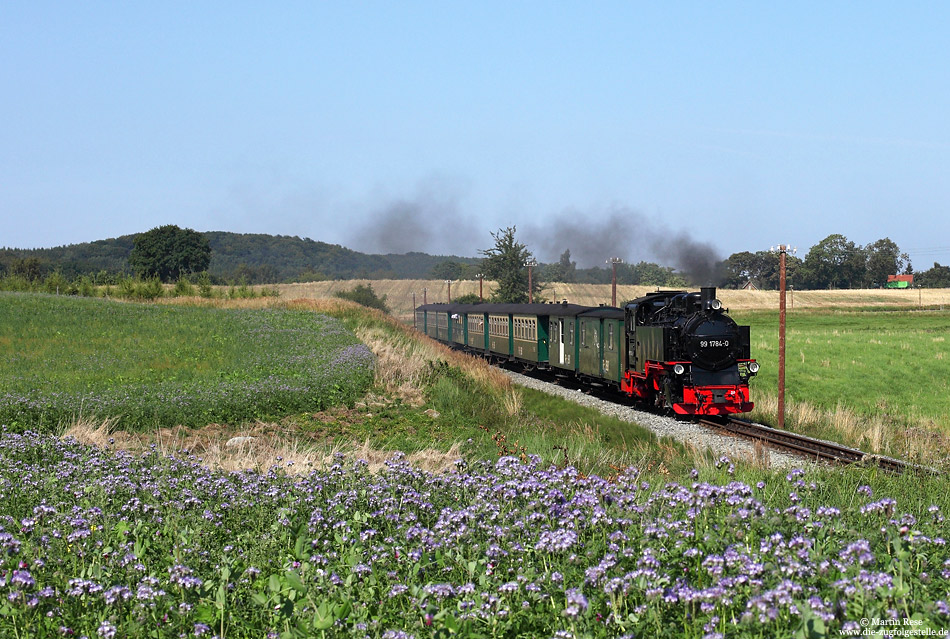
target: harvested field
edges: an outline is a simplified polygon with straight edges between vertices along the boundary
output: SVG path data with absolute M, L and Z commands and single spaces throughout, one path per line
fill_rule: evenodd
M 370 284 L 379 296 L 386 295 L 386 301 L 395 316 L 404 321 L 410 321 L 414 292 L 416 304 L 421 304 L 424 298 L 423 290 L 428 289 L 425 298 L 430 302 L 447 302 L 448 287 L 444 280 L 341 280 L 277 285 L 281 299 L 314 298 L 330 297 L 338 291 L 352 290 L 357 284 Z M 789 291 L 787 299 L 790 309 L 828 309 L 840 307 L 897 307 L 907 309 L 950 305 L 950 289 L 916 289 L 896 290 L 874 289 Z M 567 299 L 573 303 L 594 306 L 611 301 L 611 285 L 602 284 L 548 283 L 542 294 L 549 299 Z M 777 309 L 779 304 L 779 291 L 720 289 L 718 295 L 727 307 L 734 310 Z M 618 303 L 656 290 L 656 286 L 617 286 Z M 452 297 L 478 292 L 478 280 L 452 282 Z M 484 281 L 484 296 L 489 296 L 493 286 L 492 282 Z

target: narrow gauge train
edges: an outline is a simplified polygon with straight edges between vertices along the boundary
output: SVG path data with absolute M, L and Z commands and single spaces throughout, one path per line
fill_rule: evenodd
M 516 362 L 529 369 L 547 369 L 558 375 L 577 377 L 586 383 L 611 386 L 640 402 L 683 415 L 722 415 L 750 411 L 749 382 L 760 367 L 750 356 L 750 327 L 737 325 L 716 297 L 716 289 L 709 287 L 698 292 L 658 291 L 629 302 L 624 308 L 583 306 L 565 303 L 531 304 L 426 304 L 415 308 L 414 327 L 438 341 L 498 361 Z

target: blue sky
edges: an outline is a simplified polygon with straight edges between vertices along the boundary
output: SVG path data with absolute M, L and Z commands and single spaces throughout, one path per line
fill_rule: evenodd
M 471 255 L 491 245 L 490 231 L 514 224 L 541 260 L 554 261 L 565 247 L 594 259 L 600 247 L 572 248 L 580 231 L 588 241 L 605 235 L 604 259 L 616 252 L 629 261 L 651 259 L 649 243 L 635 239 L 669 234 L 708 244 L 722 256 L 786 242 L 804 251 L 831 233 L 841 233 L 861 245 L 888 236 L 910 254 L 917 269 L 950 262 L 950 135 L 950 3 L 859 2 L 606 2 L 592 3 L 52 2 L 12 0 L 0 5 L 0 210 L 3 220 L 0 247 L 48 247 L 137 233 L 166 223 L 203 230 L 294 235 L 380 252 L 413 250 Z

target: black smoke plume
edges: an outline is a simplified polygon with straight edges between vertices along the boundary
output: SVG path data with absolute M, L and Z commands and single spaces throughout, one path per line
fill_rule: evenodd
M 695 285 L 719 284 L 722 278 L 718 267 L 722 260 L 713 243 L 697 240 L 687 231 L 672 231 L 661 221 L 649 219 L 641 213 L 626 207 L 615 207 L 605 211 L 585 212 L 572 209 L 565 211 L 556 219 L 539 226 L 525 228 L 525 240 L 531 250 L 544 262 L 557 261 L 559 255 L 566 249 L 570 249 L 572 258 L 581 268 L 604 267 L 608 258 L 619 257 L 629 264 L 644 261 L 674 268 Z
M 359 226 L 355 235 L 348 244 L 364 251 L 382 254 L 404 254 L 410 252 L 424 252 L 432 254 L 440 254 L 457 251 L 459 247 L 471 246 L 473 238 L 481 234 L 469 221 L 469 217 L 461 213 L 459 205 L 460 195 L 457 186 L 441 180 L 430 180 L 419 188 L 415 197 L 393 201 L 373 207 L 369 219 Z

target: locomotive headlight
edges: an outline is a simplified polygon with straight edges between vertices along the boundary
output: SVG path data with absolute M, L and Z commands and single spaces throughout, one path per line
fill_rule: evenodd
M 683 375 L 685 371 L 685 367 L 681 364 L 675 364 L 673 368 L 674 373 L 677 375 Z
M 759 364 L 756 362 L 750 362 L 748 366 L 748 369 L 750 373 L 755 374 L 759 371 Z
M 715 299 L 710 302 L 710 308 L 713 310 L 720 310 L 722 307 L 722 303 L 719 299 Z

